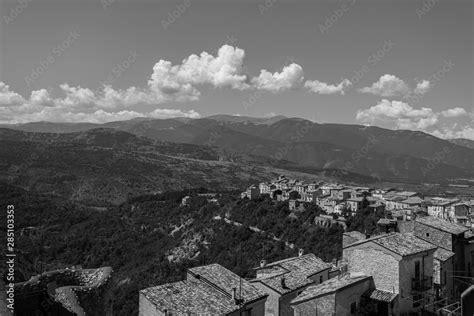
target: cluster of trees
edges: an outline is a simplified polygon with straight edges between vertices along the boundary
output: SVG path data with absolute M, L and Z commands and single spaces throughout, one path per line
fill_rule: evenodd
M 237 192 L 227 192 L 219 194 L 219 203 L 209 203 L 207 197 L 196 195 L 207 191 L 202 189 L 168 192 L 131 198 L 118 207 L 110 206 L 106 211 L 102 211 L 21 190 L 12 186 L 0 184 L 1 195 L 0 202 L 3 208 L 8 204 L 14 204 L 16 212 L 17 269 L 26 279 L 43 271 L 81 264 L 84 269 L 110 265 L 114 270 L 107 296 L 111 298 L 108 308 L 116 315 L 138 315 L 138 290 L 152 286 L 184 279 L 187 268 L 210 263 L 218 263 L 247 278 L 254 277 L 253 268 L 258 266 L 260 260 L 265 259 L 269 262 L 297 255 L 298 249 L 303 248 L 305 252 L 311 252 L 327 261 L 340 257 L 343 228 L 337 225 L 325 228 L 314 225 L 314 219 L 323 212 L 316 205 L 306 204 L 303 210 L 290 211 L 287 202 L 277 202 L 268 197 L 262 197 L 256 200 L 241 200 Z M 190 233 L 199 233 L 205 241 L 198 244 L 199 250 L 195 256 L 177 261 L 168 260 L 169 251 L 181 245 L 185 236 Z M 349 228 L 359 230 L 372 229 L 371 223 L 377 219 L 371 213 L 348 219 Z M 216 219 L 217 214 L 243 224 L 238 226 Z M 181 199 L 187 195 L 191 196 L 186 207 L 181 206 Z M 0 230 L 5 233 L 5 221 L 0 221 Z M 265 232 L 260 233 L 253 231 L 248 227 L 257 227 Z M 293 249 L 287 246 L 289 242 L 295 245 Z

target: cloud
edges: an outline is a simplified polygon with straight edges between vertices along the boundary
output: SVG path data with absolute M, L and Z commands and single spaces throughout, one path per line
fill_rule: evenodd
M 104 87 L 102 91 L 95 92 L 89 89 L 80 87 L 73 87 L 67 84 L 59 85 L 65 97 L 52 98 L 49 92 L 45 89 L 33 91 L 27 100 L 16 92 L 10 91 L 6 84 L 0 81 L 0 100 L 4 102 L 0 108 L 0 123 L 20 123 L 36 121 L 78 122 L 85 121 L 99 123 L 118 120 L 125 120 L 137 117 L 163 118 L 180 117 L 199 118 L 200 114 L 194 110 L 184 111 L 177 109 L 156 109 L 146 112 L 123 109 L 129 106 L 146 103 L 153 104 L 157 99 L 150 94 L 154 92 L 145 92 L 133 87 L 126 90 L 115 90 L 108 86 Z
M 437 129 L 430 133 L 437 137 L 445 139 L 449 139 L 462 138 L 473 140 L 474 140 L 474 127 L 470 126 L 465 126 L 461 128 L 457 128 L 456 124 L 450 127 L 445 127 L 438 129 Z
M 464 108 L 456 107 L 457 108 L 452 108 L 441 112 L 441 114 L 445 117 L 459 117 L 467 114 L 466 110 Z
M 304 75 L 302 67 L 295 63 L 289 65 L 284 67 L 281 72 L 277 72 L 271 73 L 266 70 L 261 70 L 260 75 L 257 77 L 252 78 L 251 82 L 254 87 L 259 90 L 263 90 L 273 92 L 278 92 L 294 88 L 300 86 L 304 79 Z
M 417 94 L 424 94 L 429 91 L 429 90 L 431 87 L 431 83 L 427 80 L 423 80 L 420 82 L 418 82 L 414 90 L 414 93 Z
M 20 95 L 19 94 L 12 91 L 10 91 L 9 86 L 2 82 L 0 82 L 0 106 L 13 106 L 22 104 L 24 102 L 24 98 Z
M 399 96 L 408 97 L 413 94 L 418 94 L 418 95 L 426 93 L 430 88 L 430 83 L 427 79 L 417 83 L 416 87 L 412 89 L 410 86 L 401 79 L 393 75 L 389 74 L 384 74 L 386 75 L 381 76 L 378 81 L 373 83 L 370 87 L 366 87 L 359 89 L 359 92 L 372 94 L 384 97 L 394 97 Z
M 436 112 L 430 108 L 424 107 L 417 109 L 402 101 L 391 101 L 384 99 L 378 103 L 378 104 L 367 109 L 357 111 L 356 120 L 365 124 L 388 124 L 400 129 L 424 130 L 437 124 L 441 116 L 447 117 L 446 113 L 452 116 L 466 110 L 459 108 L 450 109 L 440 112 Z
M 322 94 L 344 94 L 344 89 L 352 84 L 346 79 L 337 85 L 332 85 L 316 80 L 309 80 L 304 83 L 304 74 L 302 66 L 295 63 L 285 66 L 278 72 L 272 73 L 265 69 L 261 70 L 258 76 L 250 77 L 244 65 L 245 51 L 240 48 L 227 45 L 222 45 L 214 55 L 204 51 L 198 55 L 192 54 L 177 64 L 162 59 L 155 63 L 150 77 L 144 87 L 138 87 L 132 86 L 125 89 L 115 89 L 110 85 L 104 85 L 96 89 L 88 87 L 74 86 L 67 83 L 60 84 L 58 95 L 51 95 L 51 91 L 44 89 L 32 91 L 30 97 L 25 97 L 13 91 L 4 83 L 0 81 L 0 121 L 4 123 L 11 122 L 20 122 L 40 120 L 69 121 L 80 120 L 103 121 L 140 116 L 151 116 L 162 115 L 161 109 L 151 110 L 164 103 L 175 102 L 190 102 L 199 100 L 202 86 L 213 88 L 227 88 L 239 90 L 255 90 L 275 93 L 293 89 L 300 89 L 304 87 L 311 92 Z M 171 115 L 195 117 L 198 112 L 183 112 L 178 112 Z M 141 112 L 136 109 L 145 107 L 152 108 L 149 112 Z
M 208 84 L 214 87 L 228 87 L 236 89 L 243 89 L 248 88 L 247 82 L 247 77 L 243 72 L 243 60 L 245 56 L 244 50 L 228 45 L 223 45 L 218 51 L 216 57 L 204 51 L 199 56 L 194 54 L 183 60 L 181 64 L 174 65 L 170 62 L 165 60 L 161 60 L 154 65 L 152 74 L 148 84 L 151 90 L 162 96 L 166 99 L 171 98 L 181 101 L 194 101 L 198 99 L 201 94 L 195 86 Z
M 343 95 L 345 94 L 345 88 L 346 88 L 352 85 L 352 84 L 348 79 L 344 79 L 337 85 L 332 85 L 316 80 L 310 81 L 312 80 L 307 80 L 304 85 L 304 87 L 308 89 L 311 92 L 319 94 L 334 94 L 339 93 Z

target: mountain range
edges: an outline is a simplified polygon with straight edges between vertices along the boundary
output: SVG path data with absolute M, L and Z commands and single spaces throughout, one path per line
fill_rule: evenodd
M 224 115 L 217 115 L 199 119 L 178 118 L 170 119 L 153 119 L 143 118 L 99 124 L 89 123 L 63 123 L 41 122 L 0 126 L 0 165 L 4 171 L 0 173 L 0 180 L 25 187 L 34 183 L 45 191 L 72 190 L 66 183 L 75 183 L 75 192 L 90 191 L 91 196 L 103 186 L 110 191 L 105 201 L 122 200 L 128 195 L 138 192 L 154 192 L 166 189 L 210 185 L 224 185 L 228 188 L 238 188 L 242 185 L 271 177 L 284 171 L 323 176 L 368 183 L 380 181 L 416 183 L 467 183 L 474 178 L 474 151 L 471 140 L 444 140 L 419 131 L 393 130 L 372 126 L 337 124 L 319 124 L 305 119 L 284 117 L 258 118 Z M 87 190 L 81 187 L 82 180 L 88 183 Z

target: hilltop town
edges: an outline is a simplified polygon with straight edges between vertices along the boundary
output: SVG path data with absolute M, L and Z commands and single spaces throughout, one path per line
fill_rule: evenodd
M 470 197 L 428 197 L 416 192 L 400 191 L 389 188 L 370 188 L 320 182 L 307 183 L 280 175 L 276 180 L 249 186 L 241 195 L 241 199 L 257 200 L 266 197 L 278 202 L 287 202 L 290 211 L 299 212 L 312 203 L 324 211 L 314 219 L 314 224 L 326 227 L 337 225 L 344 227 L 342 242 L 342 257 L 327 263 L 312 253 L 306 253 L 300 248 L 298 256 L 268 263 L 263 257 L 258 266 L 253 267 L 255 278 L 244 278 L 216 263 L 189 269 L 184 280 L 155 286 L 140 291 L 139 315 L 179 315 L 183 314 L 258 315 L 417 315 L 421 313 L 433 315 L 465 315 L 473 307 L 467 298 L 474 288 L 474 199 Z M 370 234 L 366 231 L 347 230 L 347 220 L 363 212 L 379 214 L 377 229 Z M 218 203 L 218 194 L 206 194 L 209 203 Z M 185 208 L 190 197 L 186 195 L 181 202 Z

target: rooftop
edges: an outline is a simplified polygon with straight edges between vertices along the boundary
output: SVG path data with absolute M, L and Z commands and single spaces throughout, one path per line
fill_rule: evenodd
M 205 266 L 188 269 L 189 276 L 186 280 L 152 287 L 139 291 L 146 297 L 161 311 L 166 310 L 172 313 L 181 314 L 191 313 L 192 314 L 225 314 L 238 310 L 239 306 L 235 302 L 232 297 L 233 288 L 237 288 L 237 297 L 243 297 L 245 302 L 250 302 L 264 297 L 267 295 L 240 277 L 229 270 L 217 264 L 213 264 Z M 240 296 L 240 281 L 242 286 L 242 292 Z
M 260 282 L 282 294 L 290 292 L 314 282 L 309 277 L 324 270 L 331 268 L 331 264 L 325 262 L 310 252 L 310 254 L 290 258 L 267 264 L 263 267 L 257 269 L 257 271 L 264 271 L 269 273 L 251 281 L 253 282 Z
M 405 204 L 411 205 L 415 205 L 420 204 L 424 202 L 425 202 L 425 200 L 416 196 L 412 196 L 414 197 L 409 197 L 401 202 Z
M 345 275 L 341 277 L 336 277 L 328 280 L 320 284 L 311 286 L 304 290 L 301 294 L 291 301 L 292 305 L 298 304 L 309 300 L 330 294 L 335 293 L 344 289 L 364 281 L 371 279 L 373 277 L 362 274 L 357 274 L 351 273 Z
M 468 228 L 462 225 L 455 223 L 448 222 L 448 221 L 431 216 L 427 216 L 423 217 L 416 218 L 416 222 L 432 227 L 451 234 L 458 235 L 468 231 Z
M 368 242 L 372 242 L 397 254 L 401 256 L 407 256 L 415 254 L 426 251 L 435 250 L 437 247 L 431 244 L 416 237 L 410 233 L 390 233 L 388 234 L 380 235 L 356 242 L 345 247 L 347 248 L 363 244 Z
M 394 301 L 397 298 L 398 294 L 382 290 L 376 289 L 370 289 L 364 293 L 363 296 L 372 300 L 376 300 L 377 301 L 390 303 Z
M 231 312 L 239 307 L 229 298 L 229 297 L 209 286 L 195 280 L 187 280 L 166 284 L 149 288 L 139 291 L 156 306 L 158 310 L 162 311 L 166 310 L 173 314 L 188 314 L 186 313 L 199 314 L 203 313 L 210 314 L 223 314 Z
M 252 301 L 256 299 L 261 298 L 267 295 L 252 285 L 248 282 L 244 280 L 236 274 L 218 264 L 209 264 L 211 265 L 202 266 L 188 269 L 189 273 L 196 277 L 213 284 L 213 285 L 218 287 L 229 295 L 232 296 L 232 288 L 236 288 L 239 289 L 242 284 L 242 298 L 246 301 Z
M 400 196 L 402 196 L 409 197 L 414 196 L 418 194 L 417 192 L 409 191 L 403 191 L 399 192 L 396 192 L 394 193 Z
M 455 203 L 459 201 L 456 199 L 435 198 L 432 198 L 427 202 L 431 205 L 438 206 L 447 206 Z
M 434 254 L 434 258 L 440 261 L 444 261 L 443 262 L 455 255 L 455 253 L 444 249 L 443 248 L 438 248 L 435 252 Z

